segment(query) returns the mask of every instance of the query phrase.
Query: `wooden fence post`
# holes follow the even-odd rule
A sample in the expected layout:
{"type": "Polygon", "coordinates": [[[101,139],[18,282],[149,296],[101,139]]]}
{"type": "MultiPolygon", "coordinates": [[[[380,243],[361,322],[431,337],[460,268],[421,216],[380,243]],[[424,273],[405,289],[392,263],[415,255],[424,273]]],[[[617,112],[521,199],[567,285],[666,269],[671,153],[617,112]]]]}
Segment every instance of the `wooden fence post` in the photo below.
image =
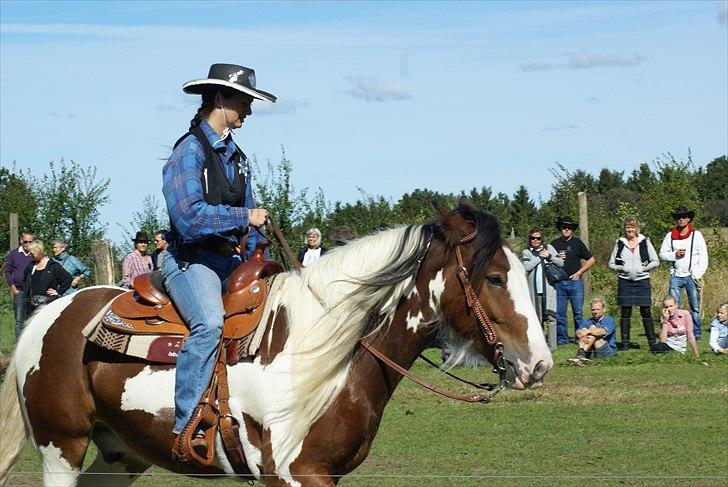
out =
{"type": "MultiPolygon", "coordinates": [[[[586,192],[578,192],[579,221],[580,238],[586,246],[588,248],[590,248],[589,241],[588,214],[588,205],[586,192]]],[[[583,277],[585,298],[588,298],[591,294],[591,272],[587,272],[583,277]]]]}
{"type": "Polygon", "coordinates": [[[111,246],[107,240],[96,240],[92,242],[91,257],[94,263],[95,269],[95,285],[114,285],[114,270],[111,246]]]}
{"type": "Polygon", "coordinates": [[[14,250],[17,246],[19,241],[19,237],[18,218],[18,213],[9,213],[9,250],[14,250]]]}

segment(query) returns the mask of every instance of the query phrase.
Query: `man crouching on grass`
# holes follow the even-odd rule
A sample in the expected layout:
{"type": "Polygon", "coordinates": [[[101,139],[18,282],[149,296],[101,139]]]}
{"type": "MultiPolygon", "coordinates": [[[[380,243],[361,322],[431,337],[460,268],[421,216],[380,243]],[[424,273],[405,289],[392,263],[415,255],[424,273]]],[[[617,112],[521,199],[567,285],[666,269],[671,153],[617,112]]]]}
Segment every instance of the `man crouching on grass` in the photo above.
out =
{"type": "Polygon", "coordinates": [[[589,358],[600,358],[612,356],[617,353],[616,332],[616,323],[613,317],[605,315],[605,305],[603,299],[596,298],[591,300],[591,309],[592,317],[582,321],[576,333],[579,349],[575,358],[569,359],[569,362],[580,365],[591,360],[589,358]]]}

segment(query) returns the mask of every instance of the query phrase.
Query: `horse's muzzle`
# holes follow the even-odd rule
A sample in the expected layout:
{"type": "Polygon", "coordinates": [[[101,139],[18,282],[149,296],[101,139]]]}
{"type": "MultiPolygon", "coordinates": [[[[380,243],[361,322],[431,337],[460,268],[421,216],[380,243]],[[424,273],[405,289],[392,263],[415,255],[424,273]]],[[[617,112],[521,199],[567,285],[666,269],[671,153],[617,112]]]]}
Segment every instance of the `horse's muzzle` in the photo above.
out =
{"type": "Polygon", "coordinates": [[[515,380],[512,385],[516,389],[522,390],[528,388],[538,388],[543,386],[543,378],[550,368],[547,362],[541,359],[535,366],[533,370],[527,379],[523,380],[516,374],[515,380]]]}

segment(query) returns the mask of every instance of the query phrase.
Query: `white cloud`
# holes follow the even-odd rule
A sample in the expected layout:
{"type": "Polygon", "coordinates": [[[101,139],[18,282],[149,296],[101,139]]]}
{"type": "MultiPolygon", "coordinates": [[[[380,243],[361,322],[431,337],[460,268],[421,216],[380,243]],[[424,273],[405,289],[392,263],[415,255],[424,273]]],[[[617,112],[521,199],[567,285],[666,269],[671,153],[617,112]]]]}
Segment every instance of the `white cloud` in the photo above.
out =
{"type": "Polygon", "coordinates": [[[547,61],[540,61],[520,64],[519,69],[526,72],[533,71],[546,71],[556,69],[580,69],[610,66],[632,66],[640,64],[646,60],[645,56],[635,53],[630,56],[616,55],[605,55],[584,50],[577,53],[565,53],[568,59],[566,63],[554,63],[547,61]]]}
{"type": "Polygon", "coordinates": [[[602,104],[603,102],[599,97],[591,96],[593,97],[588,97],[586,100],[587,102],[595,104],[602,104]]]}
{"type": "Polygon", "coordinates": [[[79,117],[76,114],[67,112],[65,113],[51,112],[49,115],[53,118],[61,118],[74,119],[79,117]]]}
{"type": "Polygon", "coordinates": [[[716,20],[721,24],[728,25],[728,2],[722,1],[718,7],[716,15],[716,20]]]}
{"type": "Polygon", "coordinates": [[[285,100],[279,100],[275,103],[257,102],[253,104],[252,109],[254,115],[268,116],[285,114],[297,112],[299,108],[304,108],[308,106],[308,102],[291,99],[287,99],[285,100]]]}
{"type": "Polygon", "coordinates": [[[374,77],[360,75],[356,77],[346,77],[345,79],[353,85],[348,89],[343,92],[355,98],[367,101],[374,101],[378,102],[396,100],[406,100],[412,98],[404,85],[398,82],[388,81],[384,81],[374,77]]]}
{"type": "Polygon", "coordinates": [[[544,132],[552,132],[564,130],[575,130],[579,129],[579,126],[569,123],[571,124],[567,124],[558,126],[550,126],[544,127],[539,131],[544,132]]]}
{"type": "Polygon", "coordinates": [[[585,50],[575,54],[571,54],[568,64],[568,67],[575,69],[589,68],[607,66],[630,66],[639,64],[645,61],[645,57],[638,54],[634,54],[630,57],[626,57],[618,55],[604,55],[590,52],[585,50]]]}

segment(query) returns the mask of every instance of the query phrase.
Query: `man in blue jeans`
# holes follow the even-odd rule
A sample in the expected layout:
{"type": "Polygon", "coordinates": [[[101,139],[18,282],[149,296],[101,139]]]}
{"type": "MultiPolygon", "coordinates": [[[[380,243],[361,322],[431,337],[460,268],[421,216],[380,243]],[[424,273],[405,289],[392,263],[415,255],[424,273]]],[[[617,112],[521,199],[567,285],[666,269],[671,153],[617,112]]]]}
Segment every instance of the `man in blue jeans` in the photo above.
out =
{"type": "Polygon", "coordinates": [[[699,313],[700,305],[700,290],[702,279],[708,267],[708,256],[707,247],[702,233],[691,225],[694,215],[693,211],[684,206],[679,206],[672,215],[676,222],[676,226],[667,233],[662,243],[659,254],[660,259],[668,262],[670,266],[670,277],[669,292],[676,300],[679,308],[681,304],[681,290],[685,288],[692,317],[695,338],[700,339],[702,330],[699,313]]]}
{"type": "Polygon", "coordinates": [[[5,267],[6,278],[12,293],[15,319],[15,339],[19,339],[24,323],[27,318],[27,305],[23,291],[24,281],[24,271],[29,264],[34,261],[28,250],[28,246],[34,239],[32,234],[27,232],[23,232],[21,238],[20,246],[16,249],[11,251],[7,259],[5,267]]]}
{"type": "Polygon", "coordinates": [[[579,238],[573,237],[573,232],[579,225],[569,217],[559,217],[556,221],[556,227],[561,232],[561,236],[550,243],[556,250],[560,258],[564,260],[564,270],[569,275],[569,279],[559,282],[555,286],[557,293],[557,345],[569,344],[567,326],[567,310],[569,302],[571,303],[575,332],[582,320],[582,310],[584,299],[584,288],[581,276],[594,265],[595,259],[587,247],[579,238]]]}

